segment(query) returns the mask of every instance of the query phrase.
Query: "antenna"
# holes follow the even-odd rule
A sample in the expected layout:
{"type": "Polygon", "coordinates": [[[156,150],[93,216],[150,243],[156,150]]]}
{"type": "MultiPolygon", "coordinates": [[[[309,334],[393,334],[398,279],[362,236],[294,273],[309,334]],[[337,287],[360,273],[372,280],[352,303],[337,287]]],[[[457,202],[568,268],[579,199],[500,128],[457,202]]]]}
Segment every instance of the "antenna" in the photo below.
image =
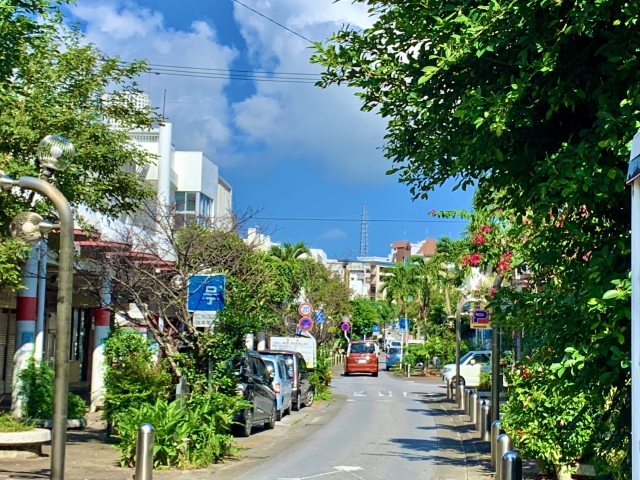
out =
{"type": "Polygon", "coordinates": [[[362,204],[361,224],[360,241],[360,249],[359,256],[364,257],[368,256],[368,232],[367,213],[366,204],[362,204]]]}

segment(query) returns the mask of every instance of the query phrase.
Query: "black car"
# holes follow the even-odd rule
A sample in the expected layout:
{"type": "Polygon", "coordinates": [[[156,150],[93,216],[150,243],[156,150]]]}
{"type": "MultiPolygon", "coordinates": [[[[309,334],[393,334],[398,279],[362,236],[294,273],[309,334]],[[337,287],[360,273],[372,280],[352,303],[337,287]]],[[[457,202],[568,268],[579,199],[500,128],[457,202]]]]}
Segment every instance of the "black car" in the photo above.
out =
{"type": "Polygon", "coordinates": [[[258,425],[263,425],[265,429],[274,429],[276,420],[276,397],[271,387],[272,377],[260,355],[254,351],[249,350],[232,361],[232,367],[239,380],[237,391],[246,400],[252,403],[254,407],[241,411],[233,420],[238,423],[233,427],[235,435],[246,437],[250,436],[252,427],[258,425]]]}
{"type": "Polygon", "coordinates": [[[306,363],[302,354],[298,352],[281,350],[264,350],[257,353],[268,355],[280,355],[284,356],[289,372],[289,376],[293,379],[292,392],[292,404],[294,410],[298,410],[304,406],[311,406],[314,399],[314,394],[309,381],[309,372],[306,363]]]}

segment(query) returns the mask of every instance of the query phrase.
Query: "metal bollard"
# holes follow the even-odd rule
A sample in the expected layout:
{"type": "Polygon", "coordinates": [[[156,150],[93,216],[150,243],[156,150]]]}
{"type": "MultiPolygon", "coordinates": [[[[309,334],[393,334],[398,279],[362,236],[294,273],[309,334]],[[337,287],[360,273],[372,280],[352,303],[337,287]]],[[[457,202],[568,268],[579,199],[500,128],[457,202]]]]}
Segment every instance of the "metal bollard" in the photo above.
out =
{"type": "Polygon", "coordinates": [[[474,415],[475,421],[475,429],[479,431],[480,431],[481,410],[483,405],[485,404],[484,399],[478,397],[475,404],[475,411],[474,415]]]}
{"type": "Polygon", "coordinates": [[[469,417],[469,421],[473,424],[475,424],[476,415],[476,411],[475,406],[477,402],[478,397],[477,393],[473,392],[470,398],[469,410],[470,409],[469,417]]]}
{"type": "Polygon", "coordinates": [[[447,396],[447,400],[452,400],[452,381],[450,378],[446,383],[447,396]]]}
{"type": "Polygon", "coordinates": [[[500,420],[495,420],[491,425],[491,466],[496,469],[497,437],[502,433],[500,420]]]}
{"type": "Polygon", "coordinates": [[[497,438],[496,444],[497,448],[496,453],[496,480],[502,480],[502,475],[501,471],[502,469],[502,458],[506,452],[512,450],[512,442],[510,436],[506,434],[500,434],[497,438]]]}
{"type": "Polygon", "coordinates": [[[465,388],[465,409],[464,414],[468,416],[470,415],[471,396],[473,392],[473,390],[469,388],[465,388]]]}
{"type": "Polygon", "coordinates": [[[457,387],[458,407],[460,410],[464,411],[465,409],[465,394],[464,390],[465,388],[464,384],[459,384],[457,387]]]}
{"type": "Polygon", "coordinates": [[[491,441],[491,409],[489,404],[484,404],[481,409],[480,424],[480,436],[481,440],[486,441],[491,441]]]}
{"type": "Polygon", "coordinates": [[[135,480],[152,480],[153,472],[154,429],[154,427],[150,424],[144,424],[139,427],[137,439],[136,452],[135,480]]]}
{"type": "Polygon", "coordinates": [[[503,455],[501,459],[501,478],[498,480],[522,480],[522,461],[520,457],[516,451],[509,450],[503,455]]]}

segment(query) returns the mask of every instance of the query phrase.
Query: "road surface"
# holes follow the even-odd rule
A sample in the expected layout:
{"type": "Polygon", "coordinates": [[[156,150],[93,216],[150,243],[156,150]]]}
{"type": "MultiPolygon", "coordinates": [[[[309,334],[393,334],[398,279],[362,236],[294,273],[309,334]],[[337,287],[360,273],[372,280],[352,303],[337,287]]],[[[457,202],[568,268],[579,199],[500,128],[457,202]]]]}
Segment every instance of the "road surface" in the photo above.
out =
{"type": "Polygon", "coordinates": [[[293,450],[286,451],[239,477],[239,480],[299,480],[312,479],[341,480],[428,479],[432,476],[437,448],[436,426],[424,404],[419,401],[423,394],[439,392],[442,387],[399,378],[381,370],[377,379],[367,375],[335,378],[332,382],[334,391],[348,396],[348,400],[338,415],[293,450]]]}

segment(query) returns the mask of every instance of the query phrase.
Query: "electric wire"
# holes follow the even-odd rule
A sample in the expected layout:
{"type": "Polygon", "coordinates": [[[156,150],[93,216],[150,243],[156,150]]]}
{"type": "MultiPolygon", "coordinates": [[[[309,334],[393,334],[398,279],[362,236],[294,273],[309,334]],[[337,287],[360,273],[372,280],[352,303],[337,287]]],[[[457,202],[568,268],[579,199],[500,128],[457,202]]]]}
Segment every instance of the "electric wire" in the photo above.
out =
{"type": "MultiPolygon", "coordinates": [[[[299,217],[255,217],[252,219],[259,220],[282,221],[302,221],[347,222],[361,222],[361,219],[353,218],[355,219],[345,218],[321,218],[299,217]]],[[[406,223],[467,223],[469,220],[445,219],[421,220],[419,219],[374,219],[368,218],[367,222],[406,223]]]]}
{"type": "Polygon", "coordinates": [[[268,17],[260,12],[237,0],[233,0],[233,1],[255,13],[264,18],[275,24],[299,37],[312,44],[315,42],[294,31],[280,23],[268,17]]]}

